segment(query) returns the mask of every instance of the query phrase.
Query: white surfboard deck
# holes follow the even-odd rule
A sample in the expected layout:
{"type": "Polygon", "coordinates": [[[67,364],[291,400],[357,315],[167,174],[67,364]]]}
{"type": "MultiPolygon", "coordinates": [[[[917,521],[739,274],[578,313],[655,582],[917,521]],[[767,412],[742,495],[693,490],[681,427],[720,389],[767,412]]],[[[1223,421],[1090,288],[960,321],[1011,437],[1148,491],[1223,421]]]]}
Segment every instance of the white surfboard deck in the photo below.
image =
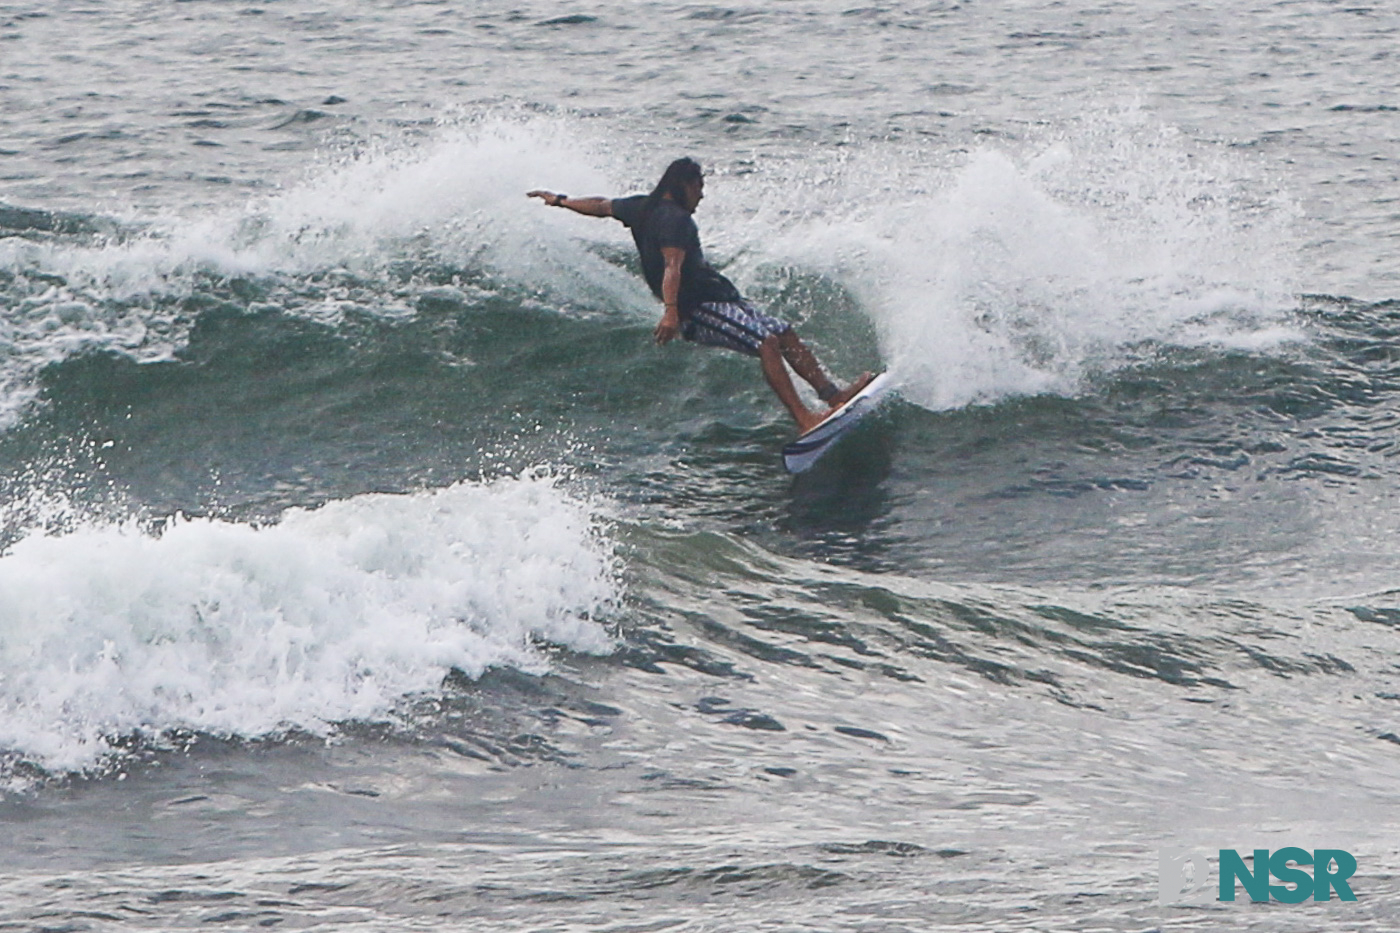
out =
{"type": "Polygon", "coordinates": [[[869,413],[874,410],[893,387],[893,381],[887,371],[876,376],[859,392],[818,425],[785,446],[782,453],[785,467],[790,473],[802,473],[809,469],[845,434],[869,413]]]}

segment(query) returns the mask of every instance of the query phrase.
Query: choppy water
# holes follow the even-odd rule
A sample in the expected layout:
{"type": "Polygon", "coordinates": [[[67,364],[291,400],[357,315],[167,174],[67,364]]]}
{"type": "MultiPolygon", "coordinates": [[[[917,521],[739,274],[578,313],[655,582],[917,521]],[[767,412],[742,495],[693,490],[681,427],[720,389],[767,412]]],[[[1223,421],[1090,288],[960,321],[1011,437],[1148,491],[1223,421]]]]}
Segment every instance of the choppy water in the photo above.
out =
{"type": "Polygon", "coordinates": [[[768,5],[98,0],[0,3],[0,929],[232,928],[588,930],[1392,930],[1400,913],[1399,581],[1395,574],[1400,409],[1397,10],[1385,4],[776,3],[768,5]],[[766,307],[792,320],[838,374],[888,365],[901,395],[811,475],[786,477],[776,455],[791,431],[750,359],[649,340],[657,313],[622,229],[525,200],[534,186],[588,195],[643,191],[677,154],[696,155],[712,172],[699,218],[710,257],[766,307]],[[1281,848],[1344,847],[1358,856],[1357,903],[1159,907],[1158,848],[1281,848]]]}

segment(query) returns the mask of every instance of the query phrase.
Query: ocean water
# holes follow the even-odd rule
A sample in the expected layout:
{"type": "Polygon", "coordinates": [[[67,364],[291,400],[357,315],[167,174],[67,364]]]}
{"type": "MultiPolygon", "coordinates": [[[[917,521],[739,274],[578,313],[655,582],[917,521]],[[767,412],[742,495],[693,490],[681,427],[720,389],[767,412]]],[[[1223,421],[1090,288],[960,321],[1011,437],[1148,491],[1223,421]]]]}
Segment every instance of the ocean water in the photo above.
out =
{"type": "Polygon", "coordinates": [[[0,0],[0,930],[1002,931],[1393,930],[1400,921],[1400,511],[1400,9],[1388,3],[1268,0],[1255,4],[774,0],[764,4],[398,0],[0,0]],[[809,475],[786,476],[777,455],[793,431],[749,358],[650,338],[658,313],[621,226],[544,207],[525,190],[614,195],[643,191],[681,154],[705,163],[711,180],[697,216],[710,258],[765,308],[790,320],[839,377],[888,366],[899,395],[809,475]],[[1159,851],[1342,848],[1356,855],[1355,903],[1160,905],[1159,851]]]}

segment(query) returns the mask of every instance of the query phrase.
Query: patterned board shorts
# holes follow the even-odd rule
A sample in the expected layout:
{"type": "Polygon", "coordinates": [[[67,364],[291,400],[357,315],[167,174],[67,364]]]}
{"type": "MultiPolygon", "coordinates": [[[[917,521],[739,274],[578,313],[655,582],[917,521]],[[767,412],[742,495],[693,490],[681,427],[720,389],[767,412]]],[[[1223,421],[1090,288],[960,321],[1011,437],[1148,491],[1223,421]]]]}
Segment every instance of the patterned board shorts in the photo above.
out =
{"type": "Polygon", "coordinates": [[[700,304],[683,317],[681,333],[683,338],[704,345],[722,347],[753,356],[759,356],[759,346],[765,338],[782,334],[791,329],[791,325],[757,310],[746,299],[735,302],[708,302],[700,304]]]}

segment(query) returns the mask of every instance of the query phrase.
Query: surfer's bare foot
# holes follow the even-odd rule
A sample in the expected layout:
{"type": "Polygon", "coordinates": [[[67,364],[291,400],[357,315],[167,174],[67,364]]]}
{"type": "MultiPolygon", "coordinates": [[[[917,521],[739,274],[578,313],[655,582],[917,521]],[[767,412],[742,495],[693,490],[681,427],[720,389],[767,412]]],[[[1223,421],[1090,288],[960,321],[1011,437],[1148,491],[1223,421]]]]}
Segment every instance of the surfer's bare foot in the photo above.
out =
{"type": "MultiPolygon", "coordinates": [[[[849,384],[846,388],[839,391],[828,400],[827,404],[834,410],[847,402],[867,386],[874,379],[874,374],[867,371],[849,384]]],[[[824,420],[825,415],[818,420],[824,420]]]]}

